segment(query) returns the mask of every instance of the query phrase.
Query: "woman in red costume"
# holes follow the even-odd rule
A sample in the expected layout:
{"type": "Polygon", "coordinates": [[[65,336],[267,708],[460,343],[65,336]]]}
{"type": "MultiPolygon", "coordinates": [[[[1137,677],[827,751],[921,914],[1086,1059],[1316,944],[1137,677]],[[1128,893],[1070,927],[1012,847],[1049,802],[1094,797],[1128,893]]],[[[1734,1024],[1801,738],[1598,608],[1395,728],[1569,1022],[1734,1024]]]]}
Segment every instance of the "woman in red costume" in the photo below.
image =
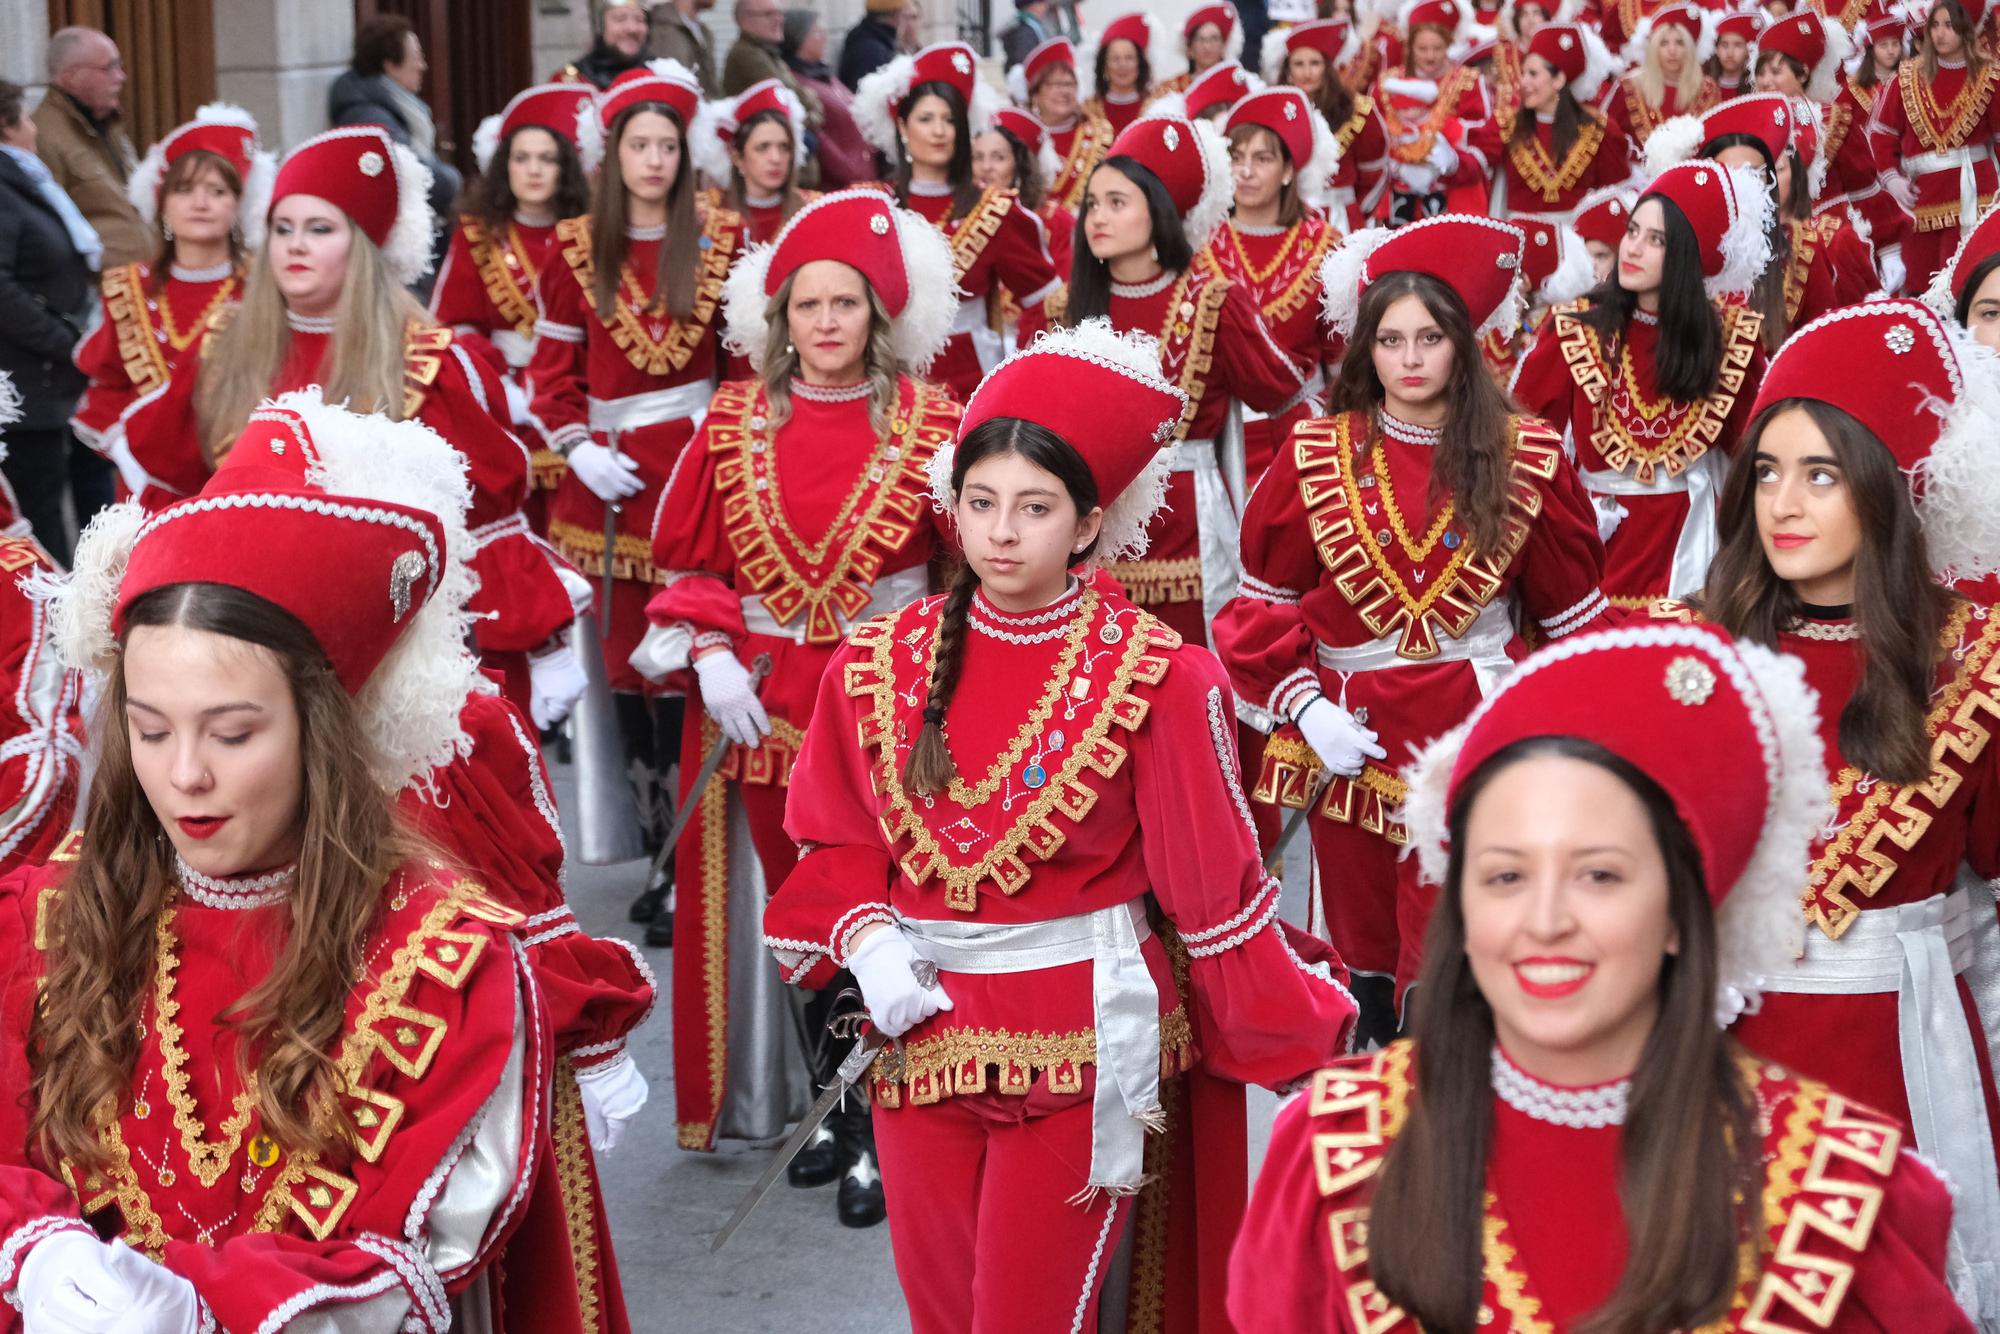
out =
{"type": "Polygon", "coordinates": [[[1266,34],[1262,54],[1263,77],[1269,84],[1297,86],[1308,95],[1332,134],[1339,158],[1327,188],[1325,208],[1330,222],[1343,234],[1357,230],[1378,214],[1387,180],[1388,131],[1372,95],[1353,92],[1341,76],[1342,63],[1353,58],[1360,45],[1346,19],[1312,20],[1266,34]]]}
{"type": "Polygon", "coordinates": [[[1993,276],[2000,272],[2000,208],[1990,209],[1948,262],[1940,270],[1921,299],[1942,316],[1964,327],[1976,341],[2000,353],[2000,279],[1993,276]]]}
{"type": "Polygon", "coordinates": [[[1519,77],[1522,61],[1535,32],[1547,22],[1570,23],[1576,20],[1577,0],[1564,0],[1552,5],[1546,0],[1505,0],[1495,15],[1495,41],[1492,70],[1493,100],[1496,109],[1518,102],[1519,77]]]}
{"type": "Polygon", "coordinates": [[[419,419],[465,455],[473,485],[474,642],[486,663],[504,676],[509,695],[544,726],[564,716],[583,684],[565,638],[575,610],[556,555],[530,531],[523,509],[529,490],[528,453],[506,425],[507,403],[499,376],[411,300],[405,289],[430,264],[432,228],[427,169],[377,126],[354,126],[327,132],[295,147],[279,165],[268,214],[268,238],[252,263],[240,304],[219,314],[198,358],[184,359],[169,380],[136,401],[125,416],[126,439],[136,462],[163,495],[183,497],[199,492],[261,401],[275,393],[322,384],[329,399],[399,419],[419,419]]]}
{"type": "Polygon", "coordinates": [[[1317,410],[1313,381],[1302,364],[1272,337],[1252,293],[1223,277],[1214,265],[1196,260],[1227,216],[1234,192],[1225,143],[1212,124],[1148,115],[1123,134],[1092,177],[1081,226],[1088,248],[1076,252],[1066,317],[1071,323],[1107,316],[1115,329],[1156,339],[1163,372],[1185,395],[1185,409],[1168,442],[1171,475],[1165,508],[1154,520],[1146,557],[1108,566],[1133,602],[1147,608],[1191,642],[1207,645],[1209,621],[1235,589],[1240,573],[1237,539],[1246,480],[1240,430],[1231,419],[1233,400],[1272,417],[1280,435],[1295,417],[1317,410]]]}
{"type": "Polygon", "coordinates": [[[465,461],[422,422],[353,417],[305,391],[254,410],[204,491],[148,519],[136,504],[113,507],[89,526],[54,611],[64,657],[103,681],[99,756],[85,827],[46,865],[0,882],[0,956],[10,961],[0,1001],[0,1072],[11,1095],[0,1112],[0,1236],[7,1329],[251,1330],[317,1322],[354,1332],[502,1328],[503,1313],[541,1311],[535,1330],[578,1330],[577,1307],[536,1301],[542,1283],[563,1287],[555,1257],[496,1265],[546,1157],[551,1042],[543,1002],[513,934],[523,918],[425,854],[394,817],[392,792],[460,751],[459,707],[479,675],[469,652],[465,461]]]}
{"type": "Polygon", "coordinates": [[[1077,68],[1090,71],[1094,92],[1083,104],[1084,114],[1101,116],[1108,122],[1114,135],[1120,133],[1137,118],[1156,93],[1152,78],[1168,57],[1168,40],[1163,23],[1146,12],[1131,12],[1110,20],[1098,36],[1095,44],[1084,47],[1077,68]]]}
{"type": "Polygon", "coordinates": [[[1606,544],[1605,593],[1615,607],[1637,608],[1699,588],[1717,544],[1715,501],[1729,455],[1746,421],[1766,359],[1759,338],[1762,317],[1742,300],[1769,261],[1770,190],[1765,180],[1752,171],[1695,159],[1660,173],[1632,207],[1613,278],[1582,300],[1559,306],[1517,369],[1511,391],[1520,407],[1562,431],[1597,505],[1606,544]]]}
{"type": "MultiPolygon", "coordinates": [[[[1989,881],[2000,874],[2000,751],[1988,744],[1992,676],[2000,675],[2000,618],[1941,584],[2000,573],[2000,479],[1992,465],[1991,425],[2000,410],[2000,369],[1958,329],[1920,302],[1890,299],[1842,309],[1799,331],[1773,361],[1723,496],[1724,541],[1698,602],[1701,615],[1731,633],[1796,656],[1822,699],[1820,735],[1832,784],[1817,804],[1803,905],[1804,952],[1766,981],[1762,1006],[1736,1023],[1745,1045],[1883,1110],[1950,1176],[1957,1197],[1953,1237],[1971,1272],[1953,1286],[1984,1327],[2000,1309],[2000,1167],[1995,1148],[2000,931],[1989,881]]],[[[1686,619],[1688,610],[1667,603],[1655,616],[1686,619]]]]}
{"type": "MultiPolygon", "coordinates": [[[[1011,106],[994,111],[990,129],[974,138],[973,171],[981,189],[1014,189],[1021,204],[1041,222],[1054,269],[1060,275],[1071,267],[1076,216],[1048,194],[1047,183],[1061,167],[1045,126],[1030,113],[1011,106]]],[[[1004,288],[997,288],[988,296],[988,327],[997,323],[1010,349],[1020,341],[1021,309],[1004,288]]]]}
{"type": "Polygon", "coordinates": [[[125,415],[137,399],[163,386],[183,362],[197,358],[213,315],[241,299],[245,256],[262,245],[274,160],[258,146],[255,120],[239,108],[218,102],[201,108],[194,120],[177,127],[153,146],[128,183],[127,194],[144,221],[157,225],[162,246],[157,261],[116,267],[101,275],[102,319],[75,354],[76,364],[91,380],[70,423],[79,441],[105,455],[117,466],[126,494],[138,496],[149,509],[159,509],[175,495],[150,484],[125,438],[125,415]]]}
{"type": "Polygon", "coordinates": [[[1487,88],[1474,68],[1458,63],[1457,54],[1470,42],[1474,26],[1470,6],[1460,0],[1404,0],[1398,23],[1405,35],[1403,64],[1394,72],[1385,72],[1376,83],[1375,100],[1388,128],[1389,221],[1392,227],[1446,211],[1477,211],[1493,166],[1473,142],[1473,135],[1493,116],[1487,88]]]}
{"type": "Polygon", "coordinates": [[[963,402],[1004,352],[1003,339],[988,318],[988,297],[996,286],[1004,287],[1023,311],[1022,321],[1033,329],[1043,322],[1042,304],[1062,287],[1041,222],[1012,188],[980,187],[972,171],[973,138],[988,128],[999,99],[978,74],[977,59],[969,46],[954,42],[929,46],[911,56],[901,56],[862,80],[856,99],[856,115],[864,133],[894,166],[892,188],[896,202],[935,225],[950,244],[959,306],[951,337],[932,374],[963,402]]]}
{"type": "Polygon", "coordinates": [[[1242,54],[1244,36],[1235,6],[1226,0],[1214,3],[1201,4],[1190,10],[1183,24],[1182,36],[1187,68],[1183,73],[1162,80],[1153,90],[1156,95],[1185,92],[1193,81],[1223,62],[1237,61],[1242,54]]]}
{"type": "MultiPolygon", "coordinates": [[[[480,173],[467,183],[448,251],[431,294],[430,311],[468,350],[480,355],[501,379],[507,406],[503,421],[525,432],[530,425],[526,372],[534,347],[539,278],[554,253],[555,223],[587,211],[588,184],[576,146],[577,120],[593,100],[589,87],[573,83],[539,85],[518,93],[498,115],[482,120],[474,141],[480,173]]],[[[565,470],[562,457],[544,446],[533,451],[529,517],[537,534],[547,534],[549,504],[565,470]]]]}
{"type": "Polygon", "coordinates": [[[1806,166],[1817,134],[1812,122],[1794,119],[1812,116],[1811,104],[1772,93],[1759,93],[1725,102],[1701,117],[1676,118],[1661,125],[1647,145],[1647,167],[1652,174],[1692,157],[1713,160],[1726,167],[1752,169],[1768,181],[1774,206],[1768,235],[1773,258],[1750,293],[1750,303],[1762,317],[1762,340],[1767,353],[1774,353],[1791,331],[1836,308],[1864,300],[1879,287],[1873,251],[1841,209],[1815,215],[1811,213],[1812,181],[1825,175],[1806,166]]]}
{"type": "MultiPolygon", "coordinates": [[[[722,284],[742,244],[743,220],[727,209],[704,208],[686,143],[700,97],[695,78],[674,61],[657,61],[619,76],[581,124],[584,165],[597,173],[590,214],[558,224],[556,254],[543,269],[535,350],[528,374],[535,390],[531,410],[545,445],[566,458],[568,469],[551,508],[550,539],[610,600],[596,609],[607,673],[618,714],[646,846],[652,851],[666,831],[668,804],[661,780],[680,750],[682,705],[677,692],[656,700],[628,659],[645,631],[645,606],[663,577],[652,561],[651,523],[669,476],[697,431],[717,381],[722,284]]],[[[650,920],[665,894],[664,885],[650,885],[633,913],[650,920]]]]}
{"type": "Polygon", "coordinates": [[[1971,1334],[1946,1272],[1953,1189],[1893,1119],[1728,1037],[1721,1026],[1797,943],[1801,857],[1821,814],[1826,773],[1815,742],[1816,701],[1789,658],[1691,626],[1651,626],[1583,635],[1529,658],[1468,722],[1429,748],[1412,777],[1411,836],[1443,890],[1427,944],[1411,1040],[1332,1064],[1280,1113],[1232,1266],[1230,1311],[1237,1328],[1283,1333],[1414,1334],[1419,1330],[1827,1330],[1842,1334],[1971,1334]]]}
{"type": "Polygon", "coordinates": [[[1162,94],[1154,100],[1151,109],[1162,113],[1203,120],[1219,125],[1227,111],[1238,101],[1265,86],[1257,77],[1232,60],[1211,67],[1180,91],[1162,94]]]}
{"type": "MultiPolygon", "coordinates": [[[[1084,562],[1141,548],[1166,481],[1158,450],[1182,418],[1183,402],[1148,341],[1094,321],[1046,337],[993,372],[969,405],[956,446],[935,456],[932,486],[953,515],[968,561],[950,591],[856,630],[826,671],[787,809],[786,832],[807,851],[765,914],[765,932],[788,977],[816,984],[844,965],[854,971],[878,1035],[901,1040],[869,1072],[898,1268],[919,1334],[1095,1327],[1097,1297],[1124,1228],[1150,1211],[1141,1178],[1165,1182],[1191,1165],[1156,1159],[1170,1117],[1186,1125],[1182,1074],[1197,1062],[1215,1079],[1280,1085],[1343,1044],[1354,1012],[1337,955],[1276,918],[1278,884],[1263,872],[1236,770],[1230,693],[1219,665],[1152,615],[1075,577],[1084,562]]],[[[1221,1136],[1193,1147],[1225,1177],[1242,1165],[1241,1141],[1221,1136]]],[[[1204,1204],[1202,1225],[1234,1229],[1225,1190],[1204,1204]]],[[[1193,1262],[1162,1277],[1177,1285],[1193,1278],[1193,1262]]],[[[1220,1320],[1219,1284],[1202,1292],[1220,1320]]]]}
{"type": "Polygon", "coordinates": [[[1613,66],[1611,57],[1592,28],[1570,23],[1546,23],[1538,26],[1522,57],[1515,87],[1519,102],[1502,102],[1491,120],[1472,134],[1471,141],[1494,167],[1489,200],[1489,215],[1509,218],[1534,217],[1567,222],[1590,192],[1623,183],[1631,174],[1630,158],[1621,135],[1595,107],[1595,100],[1613,66]]]}
{"type": "Polygon", "coordinates": [[[1009,94],[1044,124],[1059,164],[1048,180],[1048,198],[1073,213],[1080,210],[1089,175],[1107,151],[1116,134],[1102,114],[1081,107],[1075,49],[1068,39],[1056,36],[1038,45],[1007,74],[1009,94]]]}
{"type": "MultiPolygon", "coordinates": [[[[725,298],[731,344],[745,349],[760,378],[723,385],[659,509],[652,545],[666,585],[648,606],[651,628],[634,661],[651,678],[692,667],[706,718],[688,732],[681,772],[692,773],[721,738],[735,743],[695,809],[693,833],[679,845],[675,983],[677,1120],[683,1149],[710,1150],[718,1137],[756,1140],[781,1135],[796,1099],[831,1078],[837,1060],[812,1067],[796,1048],[781,986],[736,923],[756,920],[768,895],[792,873],[799,852],[783,829],[784,813],[823,674],[853,627],[924,597],[937,541],[925,467],[956,427],[960,408],[944,389],[916,378],[944,344],[953,323],[949,246],[931,225],[872,190],[827,194],[797,214],[772,246],[752,249],[733,271],[725,298]],[[748,1059],[769,1050],[785,1054],[781,1067],[748,1059]],[[764,1041],[745,1042],[744,1030],[762,1024],[764,1041]]],[[[862,1108],[834,1119],[834,1143],[817,1143],[819,1163],[794,1161],[793,1182],[813,1187],[840,1176],[839,1217],[851,1227],[879,1223],[883,1204],[862,1108]]],[[[823,987],[808,1010],[808,1028],[817,1040],[845,980],[823,987]]]]}
{"type": "Polygon", "coordinates": [[[1927,8],[1923,52],[1903,62],[1892,82],[1878,90],[1867,129],[1884,186],[1896,202],[1911,211],[1915,220],[1902,247],[1907,291],[1921,291],[2000,190],[1994,155],[1995,138],[2000,132],[2000,108],[1993,97],[2000,69],[1982,48],[1978,37],[1986,12],[1981,0],[1936,0],[1927,8]]]}
{"type": "Polygon", "coordinates": [[[1631,70],[1610,87],[1604,109],[1610,125],[1620,132],[1637,166],[1647,140],[1661,122],[1677,115],[1700,115],[1721,101],[1720,89],[1701,67],[1712,51],[1715,15],[1693,3],[1670,4],[1642,21],[1622,53],[1631,70]]]}
{"type": "Polygon", "coordinates": [[[1518,320],[1523,235],[1508,223],[1447,216],[1388,233],[1372,229],[1343,241],[1321,273],[1328,318],[1349,341],[1331,416],[1298,425],[1256,491],[1244,519],[1244,588],[1215,621],[1216,644],[1241,695],[1287,726],[1267,746],[1257,791],[1295,809],[1309,806],[1318,891],[1311,919],[1350,963],[1362,1008],[1359,1041],[1387,1041],[1397,1028],[1398,935],[1413,959],[1426,907],[1399,852],[1408,838],[1398,814],[1405,793],[1397,771],[1424,741],[1462,720],[1524,651],[1515,627],[1518,614],[1555,637],[1589,626],[1607,610],[1598,586],[1603,558],[1592,510],[1555,432],[1513,413],[1480,362],[1478,338],[1518,320]]]}
{"type": "MultiPolygon", "coordinates": [[[[1249,95],[1230,108],[1221,126],[1228,140],[1234,189],[1234,210],[1198,258],[1253,298],[1271,335],[1307,372],[1314,396],[1324,399],[1325,368],[1338,365],[1343,344],[1322,320],[1319,275],[1322,262],[1343,232],[1317,212],[1339,154],[1331,134],[1303,90],[1282,86],[1249,95]]],[[[1245,479],[1252,489],[1281,443],[1265,414],[1249,408],[1243,412],[1245,479]]]]}
{"type": "Polygon", "coordinates": [[[1754,9],[1741,9],[1725,13],[1717,20],[1714,51],[1704,70],[1716,84],[1721,97],[1726,100],[1756,91],[1756,78],[1752,63],[1759,36],[1766,23],[1765,15],[1754,9]]]}

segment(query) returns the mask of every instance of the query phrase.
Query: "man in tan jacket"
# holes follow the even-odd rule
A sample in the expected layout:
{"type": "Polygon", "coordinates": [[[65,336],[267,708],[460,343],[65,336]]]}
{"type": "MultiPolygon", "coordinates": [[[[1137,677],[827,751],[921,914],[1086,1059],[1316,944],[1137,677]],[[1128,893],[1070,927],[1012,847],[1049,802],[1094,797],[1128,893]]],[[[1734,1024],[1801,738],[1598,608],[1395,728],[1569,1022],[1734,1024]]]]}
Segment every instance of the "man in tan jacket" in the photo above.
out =
{"type": "Polygon", "coordinates": [[[54,178],[96,230],[103,243],[102,269],[155,257],[157,243],[126,196],[126,182],[137,161],[131,144],[120,124],[119,97],[127,77],[117,45],[101,31],[70,26],[53,33],[46,50],[50,89],[32,117],[40,131],[37,152],[54,178]]]}

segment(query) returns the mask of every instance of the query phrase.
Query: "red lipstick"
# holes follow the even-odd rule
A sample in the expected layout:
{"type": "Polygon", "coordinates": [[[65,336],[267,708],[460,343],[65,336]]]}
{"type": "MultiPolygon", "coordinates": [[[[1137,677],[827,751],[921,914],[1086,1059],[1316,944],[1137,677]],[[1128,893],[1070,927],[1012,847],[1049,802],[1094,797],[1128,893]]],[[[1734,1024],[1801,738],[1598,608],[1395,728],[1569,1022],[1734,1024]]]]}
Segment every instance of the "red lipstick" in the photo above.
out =
{"type": "Polygon", "coordinates": [[[180,817],[176,822],[183,832],[189,836],[198,840],[205,840],[215,835],[227,822],[230,817],[212,816],[203,817],[180,817]]]}

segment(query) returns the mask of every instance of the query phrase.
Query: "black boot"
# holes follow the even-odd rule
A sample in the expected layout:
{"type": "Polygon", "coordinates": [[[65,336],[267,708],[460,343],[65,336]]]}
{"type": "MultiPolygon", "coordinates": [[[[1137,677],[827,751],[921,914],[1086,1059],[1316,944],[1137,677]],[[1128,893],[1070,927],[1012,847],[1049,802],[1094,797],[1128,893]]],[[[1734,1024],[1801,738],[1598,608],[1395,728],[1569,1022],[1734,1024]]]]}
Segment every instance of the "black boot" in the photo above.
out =
{"type": "Polygon", "coordinates": [[[628,911],[628,919],[635,924],[645,924],[655,921],[664,907],[673,888],[672,863],[671,858],[666,866],[651,871],[645,889],[632,903],[628,911]]]}
{"type": "Polygon", "coordinates": [[[838,1190],[837,1213],[842,1225],[853,1228],[868,1228],[880,1223],[886,1218],[886,1202],[875,1153],[870,1110],[858,1097],[847,1107],[828,1119],[837,1122],[834,1131],[844,1169],[838,1190]]]}
{"type": "Polygon", "coordinates": [[[1393,977],[1381,974],[1355,973],[1350,976],[1349,989],[1355,1000],[1359,1011],[1353,1035],[1353,1051],[1360,1053],[1386,1046],[1397,1038],[1399,1026],[1395,1003],[1395,982],[1393,977]]]}
{"type": "Polygon", "coordinates": [[[838,1111],[819,1126],[814,1135],[787,1166],[787,1178],[790,1185],[800,1188],[817,1188],[831,1183],[841,1176],[842,1167],[837,1138],[831,1124],[838,1111]]]}
{"type": "Polygon", "coordinates": [[[665,898],[660,908],[645,928],[644,943],[649,948],[671,948],[674,943],[675,904],[672,883],[668,882],[665,891],[665,898]]]}

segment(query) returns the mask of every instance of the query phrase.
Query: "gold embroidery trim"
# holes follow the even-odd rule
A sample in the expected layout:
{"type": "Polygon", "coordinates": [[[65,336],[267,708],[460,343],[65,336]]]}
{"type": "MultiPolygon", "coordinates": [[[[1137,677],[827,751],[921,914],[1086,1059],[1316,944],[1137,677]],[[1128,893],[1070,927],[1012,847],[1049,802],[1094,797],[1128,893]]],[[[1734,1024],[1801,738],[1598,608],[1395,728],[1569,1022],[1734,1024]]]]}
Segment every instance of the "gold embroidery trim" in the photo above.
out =
{"type": "Polygon", "coordinates": [[[447,328],[413,321],[406,330],[403,419],[414,419],[419,413],[424,399],[442,369],[444,354],[453,341],[452,331],[447,328]]]}
{"type": "Polygon", "coordinates": [[[469,216],[461,219],[472,259],[480,275],[489,300],[502,319],[523,337],[532,337],[539,313],[534,296],[539,276],[530,260],[517,228],[510,223],[504,241],[488,233],[482,222],[469,216]]]}
{"type": "Polygon", "coordinates": [[[147,319],[148,303],[138,264],[128,264],[116,267],[102,276],[107,315],[115,330],[123,370],[134,388],[143,395],[157,388],[169,378],[170,368],[147,319]]]}
{"type": "Polygon", "coordinates": [[[1605,125],[1592,114],[1587,114],[1578,124],[1576,137],[1559,166],[1537,134],[1521,141],[1514,138],[1514,113],[1510,111],[1500,117],[1500,129],[1507,144],[1509,160],[1524,185],[1545,203],[1556,204],[1564,193],[1574,188],[1592,164],[1605,136],[1605,125]]]}
{"type": "Polygon", "coordinates": [[[1351,143],[1358,135],[1375,108],[1373,97],[1357,94],[1353,98],[1354,109],[1350,116],[1333,134],[1343,159],[1351,143]]]}
{"type": "MultiPolygon", "coordinates": [[[[737,240],[737,216],[732,212],[715,210],[704,220],[701,237],[709,243],[699,251],[693,310],[689,319],[669,321],[664,335],[656,340],[648,329],[644,311],[651,303],[628,263],[623,272],[612,320],[600,322],[631,365],[650,376],[665,376],[680,372],[708,337],[737,240]]],[[[586,308],[595,316],[595,274],[587,216],[562,220],[557,225],[557,240],[562,246],[562,256],[584,294],[586,308]]]]}
{"type": "Polygon", "coordinates": [[[177,1020],[180,1003],[173,993],[173,979],[179,964],[178,945],[172,929],[177,913],[171,897],[156,918],[155,953],[154,1020],[161,1055],[163,1080],[175,1127],[189,1167],[204,1188],[212,1188],[229,1169],[242,1141],[257,1099],[258,1083],[254,1069],[237,1095],[215,1141],[206,1139],[206,1128],[189,1093],[189,1077],[184,1068],[189,1058],[181,1044],[183,1032],[177,1020]]]}
{"type": "Polygon", "coordinates": [[[1791,260],[1784,277],[1785,310],[1788,323],[1794,323],[1798,320],[1812,266],[1820,245],[1830,242],[1837,233],[1841,222],[1839,216],[1828,214],[1812,220],[1788,220],[1791,237],[1791,260]]]}
{"type": "MultiPolygon", "coordinates": [[[[702,950],[700,959],[704,1029],[707,1045],[708,1108],[711,1116],[718,1115],[723,1105],[727,1068],[727,948],[729,843],[726,781],[717,773],[703,790],[698,816],[701,857],[699,891],[701,896],[702,950]]],[[[713,1147],[714,1129],[712,1122],[680,1122],[677,1135],[681,1149],[706,1152],[713,1147]]],[[[704,712],[700,720],[702,753],[712,751],[721,729],[704,712]]]]}
{"type": "Polygon", "coordinates": [[[1173,440],[1184,440],[1202,404],[1206,378],[1213,366],[1213,346],[1219,319],[1231,285],[1214,270],[1197,266],[1180,275],[1171,294],[1159,338],[1162,367],[1187,397],[1173,440]],[[1178,364],[1178,376],[1172,373],[1178,364]]]}
{"type": "Polygon", "coordinates": [[[599,1289],[600,1260],[595,1227],[595,1197],[588,1165],[585,1119],[575,1073],[567,1057],[558,1057],[553,1075],[552,1142],[570,1252],[580,1303],[581,1328],[588,1334],[601,1334],[605,1327],[599,1289]]]}
{"type": "MultiPolygon", "coordinates": [[[[605,570],[605,539],[601,529],[581,526],[562,520],[551,519],[548,538],[568,560],[587,576],[600,577],[605,570]]],[[[650,540],[636,535],[621,533],[616,535],[612,556],[612,573],[615,578],[649,584],[665,584],[664,572],[656,570],[652,562],[650,540]]]]}
{"type": "Polygon", "coordinates": [[[1113,562],[1106,571],[1124,587],[1126,598],[1136,606],[1145,607],[1200,600],[1202,588],[1202,577],[1199,556],[1172,559],[1142,559],[1113,562]]]}
{"type": "MultiPolygon", "coordinates": [[[[869,1073],[879,1101],[897,1107],[905,1096],[912,1105],[930,1105],[952,1096],[993,1091],[1008,1095],[1026,1095],[1040,1076],[1052,1093],[1076,1093],[1082,1090],[1082,1066],[1097,1064],[1096,1030],[1088,1028],[1063,1033],[963,1027],[949,1029],[904,1045],[899,1073],[888,1055],[878,1056],[869,1073]]],[[[1191,1023],[1183,1005],[1159,1015],[1161,1078],[1185,1071],[1193,1060],[1191,1023]]]]}
{"type": "Polygon", "coordinates": [[[1922,76],[1922,58],[1914,57],[1904,60],[1897,71],[1902,106],[1911,131],[1927,152],[1945,152],[1964,146],[1988,108],[2000,73],[1991,62],[1983,62],[1978,79],[1968,79],[1946,107],[1938,107],[1930,85],[1922,76]]]}
{"type": "Polygon", "coordinates": [[[1290,227],[1274,258],[1261,273],[1254,268],[1233,223],[1225,228],[1235,258],[1223,262],[1213,246],[1203,252],[1200,261],[1215,266],[1220,277],[1233,281],[1242,281],[1258,300],[1261,312],[1272,327],[1283,324],[1319,295],[1319,269],[1326,254],[1340,238],[1340,232],[1331,225],[1303,221],[1290,227]],[[1287,266],[1288,259],[1295,267],[1290,281],[1276,293],[1266,296],[1268,282],[1287,266]]]}
{"type": "Polygon", "coordinates": [[[1115,136],[1108,119],[1085,108],[1080,112],[1069,150],[1065,155],[1049,187],[1049,194],[1072,212],[1078,212],[1087,189],[1088,178],[1106,154],[1115,136]]]}
{"type": "Polygon", "coordinates": [[[947,216],[934,224],[946,237],[953,259],[953,280],[962,287],[965,277],[976,263],[987,245],[998,232],[1018,194],[1012,187],[993,186],[986,189],[962,218],[954,221],[947,216]]]}

